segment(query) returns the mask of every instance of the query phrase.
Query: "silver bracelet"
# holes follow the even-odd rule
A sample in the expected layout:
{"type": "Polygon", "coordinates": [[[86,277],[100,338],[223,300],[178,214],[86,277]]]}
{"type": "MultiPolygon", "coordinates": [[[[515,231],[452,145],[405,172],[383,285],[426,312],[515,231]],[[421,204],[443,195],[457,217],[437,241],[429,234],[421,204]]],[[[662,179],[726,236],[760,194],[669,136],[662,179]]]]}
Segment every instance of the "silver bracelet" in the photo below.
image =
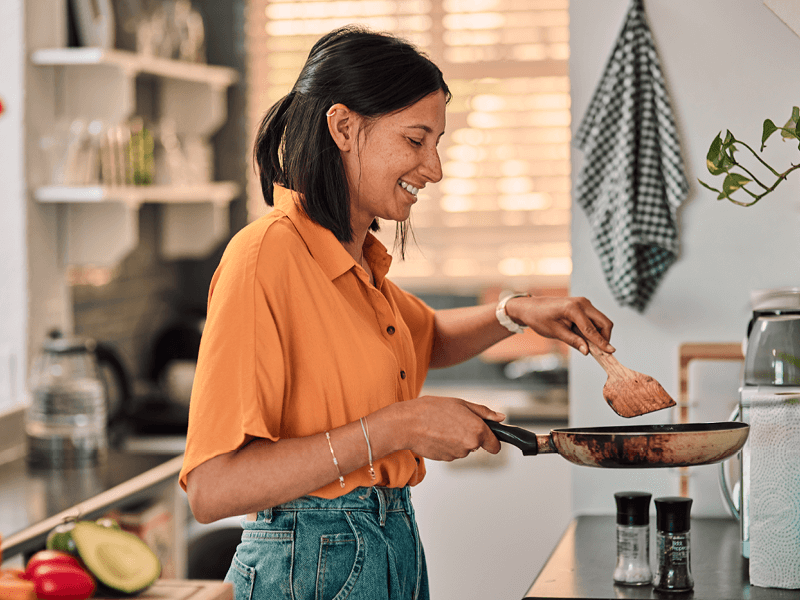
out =
{"type": "Polygon", "coordinates": [[[341,472],[337,458],[335,456],[333,448],[331,442],[330,436],[327,430],[325,433],[333,460],[333,462],[337,470],[340,483],[340,485],[343,489],[345,486],[345,482],[341,472]]]}
{"type": "Polygon", "coordinates": [[[530,297],[530,293],[514,293],[502,298],[497,305],[495,312],[498,322],[507,329],[513,333],[522,333],[528,326],[522,326],[513,321],[506,312],[506,305],[509,300],[520,297],[530,297]]]}
{"type": "Polygon", "coordinates": [[[373,464],[373,460],[371,446],[369,438],[368,429],[368,425],[366,422],[366,417],[360,419],[362,430],[364,434],[368,450],[369,464],[369,472],[372,480],[375,481],[376,477],[373,464]]]}

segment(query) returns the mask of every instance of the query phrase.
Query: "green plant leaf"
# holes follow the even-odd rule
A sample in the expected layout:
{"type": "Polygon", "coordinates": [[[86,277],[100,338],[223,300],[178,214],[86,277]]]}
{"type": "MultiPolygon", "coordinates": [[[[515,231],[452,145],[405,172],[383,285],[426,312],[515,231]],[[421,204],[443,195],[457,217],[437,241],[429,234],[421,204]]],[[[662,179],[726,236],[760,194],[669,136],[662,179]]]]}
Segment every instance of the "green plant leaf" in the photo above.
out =
{"type": "Polygon", "coordinates": [[[726,171],[721,168],[722,162],[724,155],[721,150],[722,140],[719,133],[711,143],[707,156],[707,170],[713,175],[718,175],[726,171]]]}
{"type": "Polygon", "coordinates": [[[800,139],[800,108],[796,107],[793,107],[792,119],[795,125],[795,134],[798,139],[800,139]]]}
{"type": "Polygon", "coordinates": [[[752,180],[743,175],[736,173],[728,173],[723,182],[723,191],[727,197],[734,192],[752,181],[752,180]]]}
{"type": "Polygon", "coordinates": [[[735,141],[728,131],[728,135],[725,142],[723,142],[719,133],[712,142],[707,155],[707,169],[713,175],[718,175],[728,172],[730,168],[736,164],[732,155],[735,147],[728,145],[735,141]]]}
{"type": "Polygon", "coordinates": [[[796,139],[800,138],[800,109],[794,106],[792,115],[786,123],[781,131],[781,136],[785,139],[796,139]]]}
{"type": "Polygon", "coordinates": [[[721,148],[721,152],[724,154],[722,166],[727,170],[736,164],[734,154],[738,149],[735,145],[738,141],[728,129],[725,139],[722,143],[721,148]]]}
{"type": "Polygon", "coordinates": [[[718,194],[716,200],[720,200],[728,198],[728,195],[724,192],[707,184],[701,180],[698,179],[698,182],[704,187],[718,194]]]}
{"type": "Polygon", "coordinates": [[[763,130],[761,144],[761,151],[763,151],[767,140],[778,128],[771,119],[766,119],[763,124],[763,130]]]}

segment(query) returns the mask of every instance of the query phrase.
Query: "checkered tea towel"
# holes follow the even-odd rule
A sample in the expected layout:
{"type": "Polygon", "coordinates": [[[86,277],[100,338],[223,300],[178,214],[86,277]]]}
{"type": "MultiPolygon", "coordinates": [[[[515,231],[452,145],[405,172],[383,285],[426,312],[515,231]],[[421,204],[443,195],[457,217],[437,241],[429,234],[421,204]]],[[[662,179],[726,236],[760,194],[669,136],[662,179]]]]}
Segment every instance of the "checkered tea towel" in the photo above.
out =
{"type": "Polygon", "coordinates": [[[592,241],[611,291],[618,302],[642,312],[652,296],[663,274],[676,259],[678,250],[676,211],[688,192],[676,130],[655,47],[647,24],[642,0],[632,0],[622,30],[577,132],[575,142],[584,153],[584,164],[576,179],[576,200],[587,214],[592,231],[592,241]]]}

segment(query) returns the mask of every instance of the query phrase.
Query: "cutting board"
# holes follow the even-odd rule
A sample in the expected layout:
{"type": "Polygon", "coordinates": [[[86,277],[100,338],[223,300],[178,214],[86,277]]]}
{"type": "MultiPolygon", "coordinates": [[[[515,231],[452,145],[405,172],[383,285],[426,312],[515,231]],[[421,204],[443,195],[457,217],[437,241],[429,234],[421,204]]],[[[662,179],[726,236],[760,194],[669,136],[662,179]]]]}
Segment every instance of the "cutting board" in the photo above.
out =
{"type": "MultiPolygon", "coordinates": [[[[160,579],[143,593],[132,597],[132,599],[161,600],[234,600],[232,584],[220,581],[198,580],[160,579]]],[[[99,597],[93,600],[104,600],[99,597]]]]}

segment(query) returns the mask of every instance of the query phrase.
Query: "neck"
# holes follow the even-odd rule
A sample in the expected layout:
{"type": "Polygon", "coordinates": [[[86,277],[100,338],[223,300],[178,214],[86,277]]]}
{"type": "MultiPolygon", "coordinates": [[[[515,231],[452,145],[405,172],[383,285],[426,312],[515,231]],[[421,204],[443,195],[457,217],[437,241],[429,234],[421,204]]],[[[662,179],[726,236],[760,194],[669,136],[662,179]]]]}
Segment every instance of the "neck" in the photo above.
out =
{"type": "Polygon", "coordinates": [[[341,243],[357,264],[362,264],[364,243],[366,237],[366,233],[362,235],[355,235],[353,241],[345,243],[341,243]]]}

